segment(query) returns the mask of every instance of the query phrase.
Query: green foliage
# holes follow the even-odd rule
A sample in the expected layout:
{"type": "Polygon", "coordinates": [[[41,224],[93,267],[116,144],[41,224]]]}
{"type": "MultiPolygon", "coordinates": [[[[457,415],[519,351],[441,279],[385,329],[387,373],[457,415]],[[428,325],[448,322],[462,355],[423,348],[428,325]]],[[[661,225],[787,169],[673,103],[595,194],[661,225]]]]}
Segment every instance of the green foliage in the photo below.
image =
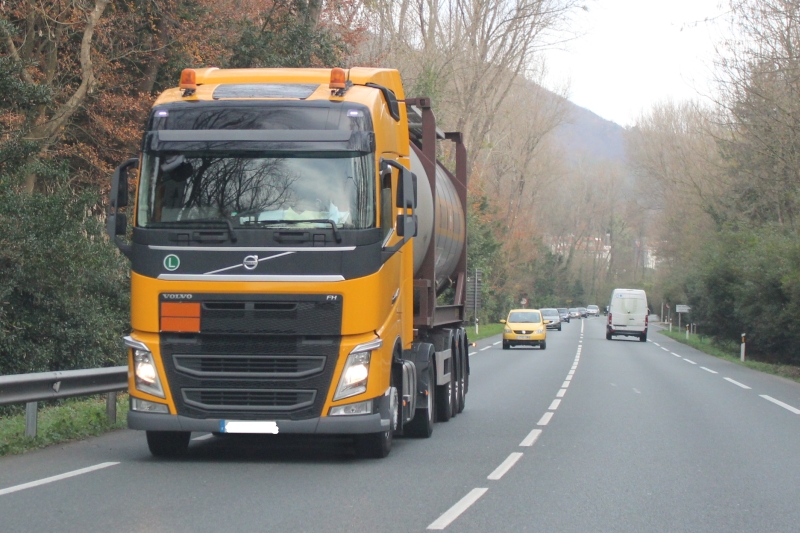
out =
{"type": "Polygon", "coordinates": [[[307,17],[308,3],[296,0],[274,1],[274,7],[268,12],[260,25],[249,19],[241,21],[242,29],[239,40],[233,47],[229,63],[230,68],[273,67],[310,67],[333,66],[340,64],[346,51],[346,46],[336,35],[322,28],[317,28],[307,17]]]}
{"type": "Polygon", "coordinates": [[[127,424],[128,394],[117,394],[117,423],[110,424],[106,415],[106,397],[96,397],[64,400],[55,405],[39,408],[37,437],[31,438],[25,436],[25,413],[0,418],[0,456],[15,454],[57,443],[98,435],[109,430],[125,428],[127,424]]]}
{"type": "Polygon", "coordinates": [[[489,221],[490,204],[485,197],[469,198],[468,204],[467,221],[468,247],[467,252],[467,268],[472,277],[476,268],[482,269],[481,304],[481,310],[479,314],[480,322],[492,322],[503,318],[513,303],[513,295],[508,295],[496,289],[500,284],[496,275],[500,270],[500,251],[502,244],[495,236],[497,229],[494,223],[489,221]]]}
{"type": "Polygon", "coordinates": [[[106,241],[101,223],[88,212],[99,200],[91,194],[77,195],[62,183],[55,186],[53,192],[28,194],[18,192],[13,179],[0,175],[0,317],[0,374],[8,374],[120,365],[123,352],[118,342],[128,323],[128,289],[127,267],[111,244],[106,241]]]}
{"type": "Polygon", "coordinates": [[[749,352],[768,362],[800,364],[800,324],[796,321],[800,308],[800,243],[795,235],[780,228],[762,227],[757,230],[737,229],[720,229],[717,240],[709,245],[700,267],[687,279],[686,290],[692,310],[691,320],[700,325],[703,331],[721,340],[736,341],[742,332],[747,333],[749,352]]]}

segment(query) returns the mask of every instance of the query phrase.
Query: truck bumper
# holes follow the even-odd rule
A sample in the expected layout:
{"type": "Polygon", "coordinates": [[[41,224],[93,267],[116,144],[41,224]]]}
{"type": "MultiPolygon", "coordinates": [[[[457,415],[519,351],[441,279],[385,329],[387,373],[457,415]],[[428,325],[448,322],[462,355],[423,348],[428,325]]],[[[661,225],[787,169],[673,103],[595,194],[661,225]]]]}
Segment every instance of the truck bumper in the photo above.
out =
{"type": "MultiPolygon", "coordinates": [[[[369,415],[322,417],[304,420],[277,420],[278,434],[361,434],[382,432],[388,429],[390,422],[388,418],[382,420],[380,412],[369,415]]],[[[129,411],[127,416],[129,429],[157,431],[221,432],[221,419],[197,419],[176,415],[150,413],[129,411]]]]}

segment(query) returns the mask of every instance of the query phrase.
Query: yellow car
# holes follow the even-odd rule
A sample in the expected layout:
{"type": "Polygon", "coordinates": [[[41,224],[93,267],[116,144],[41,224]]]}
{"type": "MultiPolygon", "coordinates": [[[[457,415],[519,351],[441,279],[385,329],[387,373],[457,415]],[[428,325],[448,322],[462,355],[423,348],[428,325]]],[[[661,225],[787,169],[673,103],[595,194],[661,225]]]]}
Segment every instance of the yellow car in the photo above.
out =
{"type": "Polygon", "coordinates": [[[503,336],[503,349],[508,349],[513,346],[519,345],[538,346],[543,350],[546,349],[546,327],[543,321],[542,315],[539,310],[526,309],[516,309],[510,311],[507,320],[499,321],[505,325],[503,336]]]}

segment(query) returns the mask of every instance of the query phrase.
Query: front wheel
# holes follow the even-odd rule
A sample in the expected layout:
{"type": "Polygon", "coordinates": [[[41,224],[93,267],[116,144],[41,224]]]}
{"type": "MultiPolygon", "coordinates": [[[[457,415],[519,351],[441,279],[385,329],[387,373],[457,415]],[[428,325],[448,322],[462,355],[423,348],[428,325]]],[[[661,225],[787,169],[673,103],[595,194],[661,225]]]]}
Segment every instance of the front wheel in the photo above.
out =
{"type": "Polygon", "coordinates": [[[558,331],[562,331],[562,327],[561,324],[559,324],[558,331]]]}
{"type": "Polygon", "coordinates": [[[504,350],[508,350],[510,347],[509,343],[507,341],[503,340],[502,345],[502,349],[504,350]]]}
{"type": "Polygon", "coordinates": [[[191,433],[179,431],[146,431],[146,436],[149,449],[152,455],[158,457],[179,457],[183,455],[187,452],[191,433]]]}
{"type": "Polygon", "coordinates": [[[545,350],[546,348],[546,341],[542,341],[540,344],[540,348],[541,350],[545,350]]]}
{"type": "Polygon", "coordinates": [[[392,447],[394,430],[396,429],[399,412],[397,394],[397,390],[392,385],[390,394],[389,425],[387,431],[356,436],[355,445],[357,455],[364,458],[384,458],[388,456],[392,447]]]}

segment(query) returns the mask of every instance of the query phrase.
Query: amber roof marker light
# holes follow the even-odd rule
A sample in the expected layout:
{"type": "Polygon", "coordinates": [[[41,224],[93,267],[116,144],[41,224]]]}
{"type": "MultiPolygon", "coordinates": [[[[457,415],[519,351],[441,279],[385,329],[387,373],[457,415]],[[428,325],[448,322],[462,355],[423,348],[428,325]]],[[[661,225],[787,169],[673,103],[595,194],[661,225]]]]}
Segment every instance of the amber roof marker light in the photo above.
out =
{"type": "Polygon", "coordinates": [[[188,68],[182,71],[180,79],[180,83],[179,88],[183,91],[182,96],[185,97],[194,95],[197,88],[196,77],[196,73],[194,69],[188,68]]]}
{"type": "Polygon", "coordinates": [[[352,84],[347,78],[345,70],[339,67],[331,68],[331,75],[329,85],[332,95],[335,96],[341,97],[352,84]]]}

